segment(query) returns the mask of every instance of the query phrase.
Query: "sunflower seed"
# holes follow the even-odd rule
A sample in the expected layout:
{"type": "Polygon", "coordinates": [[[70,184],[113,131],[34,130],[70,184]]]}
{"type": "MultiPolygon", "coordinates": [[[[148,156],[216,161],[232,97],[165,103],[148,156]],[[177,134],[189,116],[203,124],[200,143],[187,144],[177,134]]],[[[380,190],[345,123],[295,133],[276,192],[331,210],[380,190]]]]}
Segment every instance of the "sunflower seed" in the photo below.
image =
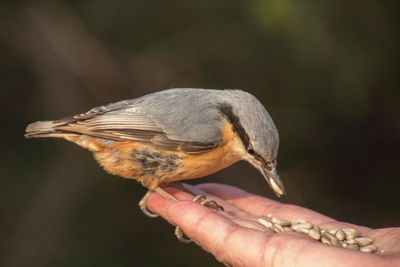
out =
{"type": "Polygon", "coordinates": [[[329,233],[334,236],[335,236],[338,230],[336,229],[331,229],[330,231],[329,229],[329,233]]]}
{"type": "Polygon", "coordinates": [[[359,250],[359,247],[356,245],[349,245],[345,248],[352,250],[359,250]]]}
{"type": "Polygon", "coordinates": [[[330,242],[333,245],[338,246],[339,244],[338,239],[333,235],[329,233],[325,233],[324,235],[323,233],[323,237],[327,238],[330,242]]]}
{"type": "Polygon", "coordinates": [[[324,237],[322,237],[321,240],[321,242],[325,244],[329,244],[330,245],[331,244],[329,240],[330,239],[328,239],[324,237]]]}
{"type": "Polygon", "coordinates": [[[345,240],[344,242],[350,245],[353,245],[358,243],[354,240],[345,240]]]}
{"type": "Polygon", "coordinates": [[[292,224],[291,229],[295,231],[298,231],[300,228],[300,224],[299,223],[297,224],[292,224]]]}
{"type": "Polygon", "coordinates": [[[346,237],[344,232],[342,231],[344,230],[338,229],[335,235],[336,237],[339,241],[343,241],[346,237]]]}
{"type": "Polygon", "coordinates": [[[279,224],[274,224],[272,228],[275,232],[284,232],[285,231],[283,227],[279,224]]]}
{"type": "Polygon", "coordinates": [[[277,227],[276,228],[274,224],[271,229],[273,232],[277,233],[281,232],[277,227]]]}
{"type": "Polygon", "coordinates": [[[308,222],[303,222],[305,223],[297,223],[291,226],[294,231],[299,231],[303,232],[303,229],[307,229],[307,230],[312,228],[312,224],[308,222]]]}
{"type": "Polygon", "coordinates": [[[350,245],[344,242],[341,242],[341,245],[342,247],[347,249],[358,250],[358,246],[356,244],[352,244],[350,245]]]}
{"type": "MultiPolygon", "coordinates": [[[[302,219],[298,219],[291,222],[285,220],[268,214],[268,218],[259,218],[258,222],[271,231],[276,233],[293,231],[306,234],[312,238],[318,240],[322,243],[341,247],[352,250],[357,250],[368,253],[372,253],[377,251],[377,247],[372,244],[373,240],[366,237],[362,237],[361,233],[355,229],[351,228],[337,229],[321,229],[316,225],[302,219]]],[[[384,253],[382,249],[380,253],[384,253]]]]}
{"type": "Polygon", "coordinates": [[[373,240],[369,238],[363,237],[358,237],[360,238],[355,238],[356,243],[361,247],[364,247],[369,245],[372,244],[373,240]]]}
{"type": "Polygon", "coordinates": [[[308,233],[309,236],[317,240],[319,240],[321,238],[321,234],[320,230],[318,226],[314,226],[314,228],[309,230],[308,233]]]}
{"type": "Polygon", "coordinates": [[[355,239],[355,238],[360,236],[360,232],[357,231],[357,230],[350,228],[346,228],[342,229],[346,235],[346,239],[349,240],[355,239]]]}
{"type": "Polygon", "coordinates": [[[303,219],[296,219],[296,220],[291,223],[294,224],[303,223],[307,223],[309,222],[303,219]]]}
{"type": "Polygon", "coordinates": [[[262,218],[259,218],[257,221],[262,225],[266,227],[267,228],[271,229],[271,228],[273,224],[270,222],[262,218]]]}
{"type": "Polygon", "coordinates": [[[274,224],[278,224],[284,227],[290,226],[291,224],[291,222],[275,217],[272,217],[272,221],[274,224]]]}
{"type": "Polygon", "coordinates": [[[366,245],[368,246],[362,247],[361,246],[360,251],[363,252],[369,253],[374,252],[377,250],[376,246],[372,245],[366,245]]]}

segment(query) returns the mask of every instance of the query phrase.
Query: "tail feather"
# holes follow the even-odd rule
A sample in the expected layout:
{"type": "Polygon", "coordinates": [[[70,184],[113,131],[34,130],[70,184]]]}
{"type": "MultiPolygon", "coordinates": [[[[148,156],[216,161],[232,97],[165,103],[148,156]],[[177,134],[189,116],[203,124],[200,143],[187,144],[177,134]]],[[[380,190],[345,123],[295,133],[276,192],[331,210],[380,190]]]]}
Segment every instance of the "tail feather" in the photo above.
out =
{"type": "Polygon", "coordinates": [[[26,129],[25,136],[26,138],[45,137],[52,137],[52,135],[57,133],[58,132],[54,127],[58,125],[58,124],[53,121],[37,121],[39,122],[32,123],[28,125],[26,129]]]}
{"type": "Polygon", "coordinates": [[[55,121],[39,121],[28,125],[26,129],[25,136],[27,138],[45,138],[49,137],[56,138],[61,138],[75,143],[93,152],[97,152],[104,148],[104,142],[99,141],[98,138],[92,137],[84,134],[84,132],[81,132],[73,128],[69,128],[68,121],[62,120],[57,120],[55,121]]]}

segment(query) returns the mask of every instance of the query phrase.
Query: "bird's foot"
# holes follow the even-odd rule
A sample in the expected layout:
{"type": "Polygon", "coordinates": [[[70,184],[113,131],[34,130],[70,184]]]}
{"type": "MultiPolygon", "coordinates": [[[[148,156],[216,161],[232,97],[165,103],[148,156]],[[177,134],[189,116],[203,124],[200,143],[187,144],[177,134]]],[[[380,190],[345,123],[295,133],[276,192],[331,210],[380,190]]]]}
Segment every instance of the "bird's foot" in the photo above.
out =
{"type": "MultiPolygon", "coordinates": [[[[207,197],[203,195],[197,195],[193,200],[193,202],[198,203],[201,205],[211,209],[215,211],[224,211],[224,208],[217,203],[216,201],[207,199],[207,197]]],[[[184,243],[189,243],[193,241],[190,238],[186,237],[184,233],[180,227],[178,225],[175,229],[175,234],[178,240],[184,243]]]]}
{"type": "MultiPolygon", "coordinates": [[[[147,192],[140,201],[139,206],[143,213],[147,216],[153,218],[158,217],[159,215],[149,210],[147,206],[147,200],[150,195],[154,190],[164,197],[173,201],[179,201],[175,197],[170,194],[163,189],[159,187],[155,188],[157,189],[152,190],[148,190],[147,192]]],[[[193,200],[193,202],[198,203],[212,210],[217,211],[222,211],[225,209],[216,202],[216,201],[208,199],[203,195],[197,195],[193,200]]],[[[193,241],[190,238],[186,237],[184,233],[180,227],[176,226],[175,230],[175,234],[178,240],[184,243],[189,243],[193,241]]],[[[188,191],[187,189],[184,191],[188,191]]]]}
{"type": "Polygon", "coordinates": [[[143,213],[147,216],[153,218],[158,217],[159,215],[155,213],[150,211],[147,206],[147,200],[150,194],[154,191],[155,191],[164,197],[172,201],[178,201],[175,197],[170,194],[160,187],[158,187],[153,190],[150,190],[150,188],[139,202],[139,206],[143,213]]]}
{"type": "Polygon", "coordinates": [[[208,199],[207,198],[205,195],[197,195],[193,200],[193,202],[198,203],[215,211],[224,211],[224,208],[217,203],[216,201],[208,199]]]}
{"type": "Polygon", "coordinates": [[[139,204],[138,204],[142,212],[147,216],[151,218],[155,218],[159,216],[159,215],[150,211],[147,206],[147,200],[149,196],[153,191],[149,189],[139,202],[139,204]]]}

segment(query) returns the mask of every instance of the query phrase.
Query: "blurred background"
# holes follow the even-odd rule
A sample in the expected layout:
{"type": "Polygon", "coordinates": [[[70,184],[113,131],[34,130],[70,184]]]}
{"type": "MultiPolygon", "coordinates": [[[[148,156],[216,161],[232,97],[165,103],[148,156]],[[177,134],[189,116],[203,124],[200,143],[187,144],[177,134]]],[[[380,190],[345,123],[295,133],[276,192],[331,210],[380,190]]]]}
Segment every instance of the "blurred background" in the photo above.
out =
{"type": "MultiPolygon", "coordinates": [[[[26,124],[38,120],[53,119],[86,111],[92,107],[173,87],[241,88],[257,96],[273,117],[281,136],[279,167],[288,195],[282,201],[304,206],[341,220],[372,227],[400,226],[400,162],[399,3],[394,0],[321,1],[269,0],[229,1],[225,0],[145,1],[96,1],[92,0],[58,1],[2,1],[0,5],[0,78],[1,115],[0,220],[0,266],[220,266],[213,257],[195,245],[180,244],[173,235],[173,227],[160,219],[149,219],[142,214],[137,203],[146,190],[134,182],[109,175],[99,168],[89,152],[63,140],[47,139],[25,140],[23,136],[26,124]]],[[[234,185],[262,196],[275,198],[262,176],[246,163],[239,163],[204,180],[234,185]]]]}

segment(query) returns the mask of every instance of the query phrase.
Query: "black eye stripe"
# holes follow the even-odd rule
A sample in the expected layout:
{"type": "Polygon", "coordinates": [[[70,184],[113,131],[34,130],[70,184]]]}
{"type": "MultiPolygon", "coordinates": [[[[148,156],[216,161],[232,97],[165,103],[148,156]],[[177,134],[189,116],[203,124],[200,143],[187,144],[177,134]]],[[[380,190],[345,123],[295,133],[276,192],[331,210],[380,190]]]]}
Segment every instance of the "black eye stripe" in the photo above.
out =
{"type": "Polygon", "coordinates": [[[226,116],[233,126],[235,131],[237,132],[247,150],[248,150],[253,147],[251,147],[249,136],[247,134],[240,121],[239,117],[235,114],[234,114],[232,106],[228,104],[224,103],[219,105],[221,113],[226,116]]]}
{"type": "Polygon", "coordinates": [[[242,125],[241,125],[239,117],[235,114],[234,114],[232,106],[228,104],[224,103],[219,105],[221,113],[226,116],[233,126],[235,131],[237,132],[243,143],[246,148],[247,152],[252,155],[255,159],[261,162],[263,166],[264,166],[268,169],[272,169],[271,165],[276,164],[276,160],[275,159],[271,161],[267,162],[261,155],[256,152],[250,142],[250,139],[242,125]]]}

